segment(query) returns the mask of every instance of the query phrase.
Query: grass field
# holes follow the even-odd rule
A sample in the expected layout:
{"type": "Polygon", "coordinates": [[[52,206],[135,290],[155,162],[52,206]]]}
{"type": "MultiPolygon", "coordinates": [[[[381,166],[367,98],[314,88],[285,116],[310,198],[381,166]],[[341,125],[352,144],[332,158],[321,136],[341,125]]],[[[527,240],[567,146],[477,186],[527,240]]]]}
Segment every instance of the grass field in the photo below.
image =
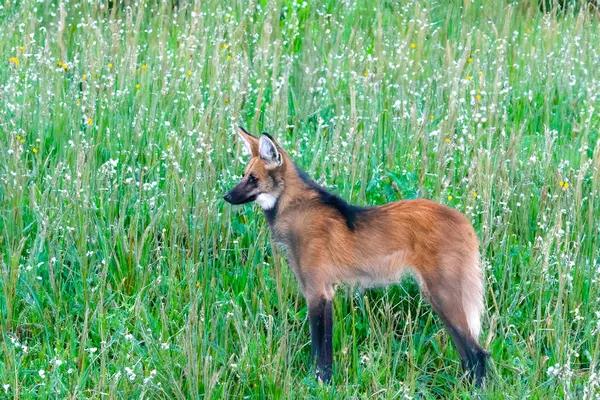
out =
{"type": "Polygon", "coordinates": [[[541,13],[536,1],[467,0],[463,1],[293,1],[225,2],[211,0],[175,6],[168,2],[51,1],[9,0],[0,3],[0,185],[0,398],[247,398],[251,399],[334,398],[469,398],[475,393],[491,399],[555,398],[600,399],[600,46],[599,15],[585,8],[541,13]],[[306,305],[283,256],[271,242],[268,227],[258,205],[231,207],[221,197],[242,175],[245,158],[233,134],[236,125],[273,134],[312,177],[350,201],[366,206],[418,196],[436,200],[466,213],[479,234],[486,281],[486,308],[481,342],[491,353],[492,366],[486,388],[477,391],[462,378],[458,354],[441,324],[412,281],[394,288],[370,290],[339,288],[334,303],[334,386],[318,386],[309,365],[310,341],[306,305]]]}

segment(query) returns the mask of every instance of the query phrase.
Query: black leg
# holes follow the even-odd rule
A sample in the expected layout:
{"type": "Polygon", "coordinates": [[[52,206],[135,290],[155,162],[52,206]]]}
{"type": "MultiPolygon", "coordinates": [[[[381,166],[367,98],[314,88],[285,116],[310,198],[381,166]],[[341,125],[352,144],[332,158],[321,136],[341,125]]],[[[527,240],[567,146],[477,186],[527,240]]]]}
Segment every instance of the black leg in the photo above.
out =
{"type": "Polygon", "coordinates": [[[463,370],[468,373],[471,378],[475,378],[476,386],[480,387],[482,384],[485,377],[486,369],[486,360],[489,355],[479,344],[466,334],[463,333],[445,321],[444,322],[460,354],[463,370]]]}
{"type": "Polygon", "coordinates": [[[311,335],[311,362],[314,364],[316,360],[316,378],[328,383],[331,380],[332,370],[332,329],[333,325],[332,316],[332,302],[322,299],[309,305],[309,315],[311,335]]]}
{"type": "Polygon", "coordinates": [[[319,368],[322,374],[321,378],[325,382],[330,382],[332,375],[333,353],[332,343],[333,335],[333,324],[332,305],[332,301],[329,300],[325,302],[324,310],[323,325],[324,330],[323,339],[321,343],[321,350],[319,356],[321,360],[319,368]]]}
{"type": "Polygon", "coordinates": [[[323,335],[323,322],[324,306],[324,302],[319,301],[314,304],[309,304],[309,311],[308,309],[310,325],[311,341],[311,362],[314,366],[315,361],[319,362],[318,361],[318,355],[323,335]]]}
{"type": "Polygon", "coordinates": [[[472,347],[472,352],[474,353],[475,363],[471,367],[475,372],[476,384],[479,388],[482,385],[486,375],[486,366],[487,358],[491,355],[486,351],[476,342],[472,347]]]}
{"type": "Polygon", "coordinates": [[[475,378],[476,386],[481,387],[486,373],[486,361],[489,354],[480,346],[478,342],[467,333],[458,328],[455,324],[451,323],[441,309],[434,301],[430,300],[433,307],[449,332],[452,339],[459,353],[463,370],[468,373],[471,379],[475,378]]]}

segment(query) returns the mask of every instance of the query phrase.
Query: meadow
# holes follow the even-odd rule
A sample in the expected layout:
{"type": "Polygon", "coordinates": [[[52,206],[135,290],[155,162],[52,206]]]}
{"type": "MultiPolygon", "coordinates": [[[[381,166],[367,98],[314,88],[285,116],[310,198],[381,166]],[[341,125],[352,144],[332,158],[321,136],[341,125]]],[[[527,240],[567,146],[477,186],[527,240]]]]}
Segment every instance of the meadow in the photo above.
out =
{"type": "Polygon", "coordinates": [[[600,16],[591,6],[541,11],[537,1],[472,0],[458,1],[217,1],[59,1],[5,0],[0,9],[0,398],[344,399],[541,398],[600,399],[600,16]],[[258,205],[230,206],[221,197],[241,177],[246,159],[233,133],[239,124],[254,133],[271,132],[313,179],[355,204],[372,205],[421,196],[463,211],[473,223],[481,241],[486,300],[481,344],[492,354],[487,386],[476,390],[462,375],[459,357],[444,328],[411,280],[389,289],[338,288],[334,303],[334,385],[317,385],[309,364],[310,342],[306,305],[281,252],[271,241],[267,224],[258,205]]]}

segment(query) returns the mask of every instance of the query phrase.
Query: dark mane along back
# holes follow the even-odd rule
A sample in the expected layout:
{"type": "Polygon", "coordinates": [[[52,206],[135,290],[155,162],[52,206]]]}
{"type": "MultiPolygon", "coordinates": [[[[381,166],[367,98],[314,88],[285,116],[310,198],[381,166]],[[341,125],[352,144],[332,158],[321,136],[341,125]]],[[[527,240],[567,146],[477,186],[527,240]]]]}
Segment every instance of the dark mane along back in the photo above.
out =
{"type": "Polygon", "coordinates": [[[367,211],[369,208],[352,205],[348,203],[340,197],[328,191],[310,179],[306,173],[305,173],[296,166],[299,176],[310,188],[318,193],[321,201],[325,205],[331,207],[338,211],[344,219],[346,224],[351,231],[355,230],[358,216],[367,211]]]}

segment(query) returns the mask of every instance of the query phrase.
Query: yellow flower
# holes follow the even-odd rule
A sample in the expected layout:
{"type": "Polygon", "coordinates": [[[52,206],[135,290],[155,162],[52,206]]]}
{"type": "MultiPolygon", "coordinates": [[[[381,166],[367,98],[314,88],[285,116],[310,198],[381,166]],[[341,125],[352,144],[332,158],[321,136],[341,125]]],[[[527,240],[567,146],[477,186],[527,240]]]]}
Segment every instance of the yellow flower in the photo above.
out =
{"type": "Polygon", "coordinates": [[[476,198],[478,196],[476,192],[473,192],[472,195],[473,198],[476,198]]]}
{"type": "Polygon", "coordinates": [[[62,67],[63,65],[64,64],[60,61],[58,61],[57,64],[57,66],[62,67]]]}
{"type": "Polygon", "coordinates": [[[16,139],[19,140],[21,139],[21,136],[20,135],[16,135],[16,139]]]}
{"type": "Polygon", "coordinates": [[[231,59],[231,55],[227,55],[226,59],[229,60],[231,59]]]}
{"type": "Polygon", "coordinates": [[[366,71],[364,74],[365,77],[368,77],[369,75],[368,71],[367,73],[366,71]]]}
{"type": "Polygon", "coordinates": [[[147,70],[147,68],[146,64],[143,64],[142,66],[142,70],[145,71],[147,70]]]}
{"type": "Polygon", "coordinates": [[[229,99],[227,98],[225,98],[225,103],[228,103],[229,101],[229,99]]]}
{"type": "Polygon", "coordinates": [[[21,139],[20,142],[22,145],[25,141],[25,139],[21,139]]]}
{"type": "Polygon", "coordinates": [[[452,142],[451,141],[451,139],[449,138],[445,138],[445,142],[448,143],[452,142]]]}
{"type": "Polygon", "coordinates": [[[567,190],[569,187],[569,183],[565,182],[564,186],[563,187],[564,190],[567,190]]]}
{"type": "Polygon", "coordinates": [[[9,58],[9,62],[14,64],[17,68],[19,64],[19,62],[18,58],[14,57],[10,57],[12,58],[9,58]]]}
{"type": "Polygon", "coordinates": [[[482,77],[483,76],[483,72],[479,72],[479,76],[482,77]]]}
{"type": "Polygon", "coordinates": [[[80,103],[80,99],[78,97],[76,100],[77,105],[78,104],[80,103]]]}
{"type": "Polygon", "coordinates": [[[448,196],[447,197],[448,201],[450,201],[454,198],[450,195],[448,196]]]}
{"type": "Polygon", "coordinates": [[[560,181],[559,184],[560,187],[564,187],[565,183],[564,181],[560,181]]]}
{"type": "Polygon", "coordinates": [[[138,89],[140,88],[140,84],[138,84],[140,83],[136,84],[135,88],[136,86],[136,89],[138,89]]]}
{"type": "Polygon", "coordinates": [[[471,57],[470,58],[469,56],[468,61],[470,64],[473,60],[473,58],[471,57]]]}
{"type": "Polygon", "coordinates": [[[22,46],[20,46],[19,49],[20,51],[24,51],[24,47],[22,46]]]}
{"type": "Polygon", "coordinates": [[[477,94],[476,97],[477,100],[480,100],[481,99],[481,95],[477,94]]]}
{"type": "Polygon", "coordinates": [[[416,44],[414,42],[410,44],[410,47],[414,49],[416,48],[416,44]]]}
{"type": "Polygon", "coordinates": [[[469,75],[467,75],[466,78],[467,81],[470,81],[471,80],[471,76],[469,75]]]}
{"type": "Polygon", "coordinates": [[[431,115],[429,116],[430,120],[434,120],[434,115],[431,115]]]}
{"type": "Polygon", "coordinates": [[[113,64],[111,63],[109,63],[108,66],[109,69],[113,67],[113,64]]]}
{"type": "Polygon", "coordinates": [[[188,70],[187,73],[188,76],[191,76],[192,74],[191,70],[188,70]]]}
{"type": "Polygon", "coordinates": [[[63,62],[63,68],[65,71],[69,69],[67,64],[64,64],[63,62]]]}
{"type": "Polygon", "coordinates": [[[195,288],[200,288],[200,283],[198,282],[196,282],[195,286],[197,287],[195,288]]]}
{"type": "Polygon", "coordinates": [[[83,80],[86,80],[87,78],[87,74],[83,74],[82,77],[83,80]]]}
{"type": "Polygon", "coordinates": [[[225,49],[228,47],[227,43],[223,43],[222,48],[225,49]]]}
{"type": "Polygon", "coordinates": [[[33,153],[37,153],[38,151],[38,149],[36,148],[34,148],[32,149],[33,153]]]}
{"type": "Polygon", "coordinates": [[[88,125],[90,125],[91,126],[93,121],[91,120],[93,119],[89,118],[87,120],[88,125]]]}
{"type": "Polygon", "coordinates": [[[530,28],[526,28],[526,30],[525,30],[527,34],[531,33],[531,32],[530,28]]]}

